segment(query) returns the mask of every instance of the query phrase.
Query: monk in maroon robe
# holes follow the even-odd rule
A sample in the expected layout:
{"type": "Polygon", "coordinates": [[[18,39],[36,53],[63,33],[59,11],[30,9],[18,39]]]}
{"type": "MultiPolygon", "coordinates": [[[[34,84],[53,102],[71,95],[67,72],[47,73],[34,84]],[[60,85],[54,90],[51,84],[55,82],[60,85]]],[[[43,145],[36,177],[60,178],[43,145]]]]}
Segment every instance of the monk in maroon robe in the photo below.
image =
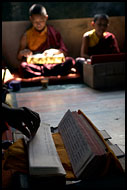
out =
{"type": "Polygon", "coordinates": [[[78,71],[82,74],[83,66],[85,59],[90,59],[92,55],[107,54],[120,53],[119,47],[115,35],[109,32],[107,32],[107,28],[109,24],[109,19],[108,15],[104,14],[99,14],[95,15],[93,20],[91,23],[91,25],[95,28],[83,34],[82,42],[81,47],[81,57],[77,58],[76,61],[76,67],[78,71]]]}
{"type": "Polygon", "coordinates": [[[22,61],[20,67],[20,71],[21,77],[27,78],[44,75],[45,76],[49,76],[66,75],[70,73],[71,72],[71,68],[74,66],[75,62],[73,58],[67,57],[66,57],[68,52],[67,48],[66,48],[61,36],[59,32],[54,29],[54,27],[46,24],[48,17],[46,10],[42,5],[35,4],[29,9],[30,21],[31,21],[33,26],[28,30],[25,33],[22,37],[20,43],[20,45],[17,58],[22,61]],[[29,64],[26,62],[26,58],[32,54],[43,53],[48,49],[52,49],[52,48],[57,50],[55,54],[58,54],[63,53],[66,58],[65,58],[65,62],[58,64],[44,64],[40,65],[36,64],[29,64]]]}

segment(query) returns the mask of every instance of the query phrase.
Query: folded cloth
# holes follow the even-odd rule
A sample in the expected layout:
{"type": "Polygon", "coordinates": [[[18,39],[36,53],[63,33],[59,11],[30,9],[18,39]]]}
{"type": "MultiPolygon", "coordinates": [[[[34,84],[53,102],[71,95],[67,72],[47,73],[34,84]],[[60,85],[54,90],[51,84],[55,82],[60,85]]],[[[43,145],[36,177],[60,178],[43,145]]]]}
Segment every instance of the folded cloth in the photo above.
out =
{"type": "Polygon", "coordinates": [[[29,169],[28,165],[28,161],[27,150],[25,146],[24,139],[19,139],[11,145],[4,153],[4,160],[5,158],[4,167],[2,167],[6,170],[8,169],[12,169],[20,172],[27,173],[28,173],[28,169],[29,169]]]}
{"type": "Polygon", "coordinates": [[[52,135],[56,148],[57,152],[60,158],[62,164],[66,172],[66,179],[75,179],[75,175],[74,175],[72,167],[67,153],[63,142],[60,134],[59,133],[56,133],[52,134],[52,135]]]}
{"type": "MultiPolygon", "coordinates": [[[[25,145],[24,140],[25,139],[19,139],[5,151],[4,156],[5,161],[4,164],[4,169],[12,169],[20,172],[27,173],[28,173],[29,169],[28,159],[27,148],[25,145]]],[[[63,166],[67,174],[66,173],[66,178],[69,179],[74,179],[75,177],[71,164],[69,159],[65,148],[61,137],[59,133],[54,133],[56,134],[52,134],[52,135],[56,148],[57,151],[63,166]]]]}

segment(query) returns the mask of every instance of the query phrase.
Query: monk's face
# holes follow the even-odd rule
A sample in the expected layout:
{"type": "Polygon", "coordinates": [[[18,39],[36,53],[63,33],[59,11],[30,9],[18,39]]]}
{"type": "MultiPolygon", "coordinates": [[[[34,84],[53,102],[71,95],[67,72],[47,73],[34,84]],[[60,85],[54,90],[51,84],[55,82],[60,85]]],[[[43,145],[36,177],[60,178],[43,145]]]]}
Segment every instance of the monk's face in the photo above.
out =
{"type": "Polygon", "coordinates": [[[37,31],[41,31],[45,28],[48,17],[48,14],[47,16],[37,15],[39,14],[30,16],[30,19],[34,27],[37,31]]]}
{"type": "Polygon", "coordinates": [[[104,19],[100,19],[102,18],[98,19],[97,18],[96,23],[95,21],[93,25],[96,31],[96,34],[101,37],[102,35],[103,37],[103,33],[107,30],[108,25],[108,21],[104,19]]]}

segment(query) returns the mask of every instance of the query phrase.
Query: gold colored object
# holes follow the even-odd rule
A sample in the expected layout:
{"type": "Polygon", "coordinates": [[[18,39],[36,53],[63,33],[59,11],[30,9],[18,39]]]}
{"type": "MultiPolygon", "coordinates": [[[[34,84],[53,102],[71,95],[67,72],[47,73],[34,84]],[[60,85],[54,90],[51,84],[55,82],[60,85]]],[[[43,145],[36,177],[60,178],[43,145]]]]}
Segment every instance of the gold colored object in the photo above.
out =
{"type": "Polygon", "coordinates": [[[63,53],[59,53],[58,50],[54,49],[50,49],[45,51],[41,54],[37,54],[33,55],[27,57],[27,63],[30,64],[57,64],[65,62],[65,57],[63,53]]]}

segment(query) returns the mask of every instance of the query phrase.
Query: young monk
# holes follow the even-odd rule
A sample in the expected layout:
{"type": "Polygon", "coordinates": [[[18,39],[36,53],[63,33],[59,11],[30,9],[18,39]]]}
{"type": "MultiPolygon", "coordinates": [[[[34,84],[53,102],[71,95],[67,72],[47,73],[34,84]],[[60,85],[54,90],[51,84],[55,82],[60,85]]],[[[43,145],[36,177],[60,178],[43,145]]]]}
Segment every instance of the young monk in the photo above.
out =
{"type": "Polygon", "coordinates": [[[94,17],[93,21],[91,23],[94,28],[94,29],[83,34],[83,36],[81,48],[81,57],[88,58],[90,58],[91,55],[104,54],[118,53],[120,52],[117,41],[114,35],[114,34],[111,33],[106,31],[109,24],[109,19],[108,15],[104,14],[96,14],[94,17]]]}
{"type": "Polygon", "coordinates": [[[58,54],[63,53],[65,57],[66,56],[67,56],[68,51],[64,44],[64,43],[61,36],[59,32],[55,30],[53,26],[47,25],[48,15],[46,9],[42,5],[38,4],[33,4],[29,10],[29,17],[32,24],[32,27],[28,30],[25,33],[22,37],[20,43],[20,45],[17,57],[20,60],[26,62],[22,62],[20,66],[20,71],[21,77],[27,78],[32,77],[44,75],[44,76],[59,75],[66,75],[69,73],[75,62],[73,58],[66,57],[66,59],[64,63],[58,64],[51,64],[45,65],[47,64],[42,64],[41,66],[36,64],[27,64],[26,59],[29,55],[47,52],[44,50],[47,50],[51,48],[55,49],[55,50],[54,54],[58,54]]]}
{"type": "Polygon", "coordinates": [[[103,54],[107,54],[120,53],[120,52],[117,40],[116,41],[115,35],[109,32],[107,32],[107,30],[109,23],[109,19],[108,15],[104,14],[96,14],[94,17],[93,21],[91,23],[94,29],[87,32],[83,34],[82,42],[81,47],[81,58],[77,58],[76,61],[76,66],[78,63],[78,69],[79,67],[81,73],[82,68],[82,64],[85,60],[86,59],[91,59],[89,58],[93,55],[103,54]]]}

